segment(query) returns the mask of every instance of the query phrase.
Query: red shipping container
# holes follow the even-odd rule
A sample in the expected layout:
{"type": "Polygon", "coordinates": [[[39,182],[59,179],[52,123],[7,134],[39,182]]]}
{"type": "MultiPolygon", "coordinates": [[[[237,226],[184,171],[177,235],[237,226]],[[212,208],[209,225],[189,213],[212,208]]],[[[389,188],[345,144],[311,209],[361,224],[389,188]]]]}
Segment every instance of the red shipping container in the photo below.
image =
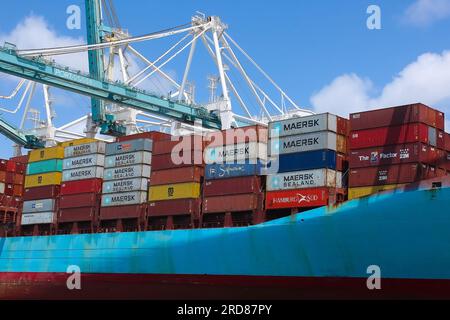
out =
{"type": "Polygon", "coordinates": [[[22,203],[22,199],[19,197],[14,196],[0,195],[0,206],[7,207],[15,209],[19,209],[20,208],[22,203]]]}
{"type": "Polygon", "coordinates": [[[372,128],[377,128],[389,126],[395,126],[410,123],[421,123],[444,130],[444,114],[421,103],[388,108],[350,114],[350,125],[352,130],[360,130],[372,128]]]}
{"type": "Polygon", "coordinates": [[[57,216],[58,223],[78,222],[91,221],[96,221],[98,217],[99,207],[83,207],[81,208],[70,208],[60,209],[57,216]]]}
{"type": "Polygon", "coordinates": [[[139,139],[151,139],[153,142],[158,141],[170,140],[171,139],[171,135],[170,134],[154,131],[150,131],[152,132],[147,132],[141,133],[125,136],[117,137],[116,141],[118,142],[122,142],[127,141],[139,139]]]}
{"type": "Polygon", "coordinates": [[[7,168],[8,160],[2,159],[0,159],[0,171],[7,171],[7,168]]]}
{"type": "Polygon", "coordinates": [[[266,193],[266,209],[278,209],[301,208],[305,208],[325,206],[329,205],[330,201],[329,202],[330,198],[334,198],[336,191],[335,189],[325,188],[315,188],[311,189],[290,190],[282,191],[275,191],[266,193]]]}
{"type": "Polygon", "coordinates": [[[13,196],[20,197],[22,197],[24,192],[24,188],[23,185],[18,184],[14,184],[16,185],[13,185],[13,196]]]}
{"type": "Polygon", "coordinates": [[[450,134],[448,133],[444,133],[444,148],[446,151],[450,151],[450,134]]]}
{"type": "Polygon", "coordinates": [[[26,163],[22,163],[14,160],[9,160],[7,163],[6,171],[8,172],[12,172],[20,174],[24,174],[26,170],[26,163]]]}
{"type": "MultiPolygon", "coordinates": [[[[17,163],[25,164],[25,166],[28,162],[28,153],[27,155],[19,156],[10,158],[9,160],[15,162],[19,162],[17,163]]],[[[26,169],[26,166],[25,167],[26,169]]]]}
{"type": "Polygon", "coordinates": [[[24,175],[20,174],[17,174],[13,172],[6,172],[6,183],[15,184],[24,184],[24,175]]]}
{"type": "Polygon", "coordinates": [[[179,200],[162,201],[150,202],[148,206],[148,216],[151,217],[171,216],[180,215],[190,215],[194,218],[199,218],[201,211],[201,199],[177,199],[179,200]]]}
{"type": "Polygon", "coordinates": [[[100,220],[114,220],[119,219],[142,218],[146,218],[147,204],[141,204],[139,205],[120,206],[112,207],[102,207],[100,210],[100,220]]]}
{"type": "MultiPolygon", "coordinates": [[[[178,168],[196,166],[204,166],[203,159],[203,151],[194,151],[192,155],[186,159],[187,163],[175,164],[172,158],[172,154],[152,155],[152,171],[171,169],[178,168]]],[[[184,160],[182,159],[175,159],[178,160],[184,160]]]]}
{"type": "Polygon", "coordinates": [[[0,182],[6,183],[6,171],[0,171],[0,182]]]}
{"type": "Polygon", "coordinates": [[[45,199],[55,198],[59,196],[60,190],[60,185],[51,185],[47,186],[43,186],[39,187],[28,188],[24,190],[23,200],[26,201],[45,199]]]}
{"type": "Polygon", "coordinates": [[[174,184],[188,182],[201,182],[201,180],[204,175],[204,167],[190,167],[180,168],[165,170],[152,171],[150,180],[152,186],[161,185],[174,184]]]}
{"type": "Polygon", "coordinates": [[[268,143],[268,129],[266,126],[256,125],[254,126],[249,126],[235,129],[231,129],[227,130],[217,131],[207,134],[206,139],[206,147],[215,147],[224,145],[228,145],[241,144],[251,142],[255,142],[268,143]]]}
{"type": "Polygon", "coordinates": [[[89,207],[98,207],[100,204],[101,194],[97,193],[82,193],[84,194],[60,195],[59,207],[62,209],[72,208],[89,207]]]}
{"type": "Polygon", "coordinates": [[[6,183],[5,186],[5,192],[4,190],[5,195],[12,196],[14,196],[14,185],[10,183],[6,183]]]}
{"type": "Polygon", "coordinates": [[[429,143],[429,127],[424,124],[409,124],[401,126],[385,127],[365,130],[353,131],[350,135],[350,150],[390,145],[393,145],[416,142],[421,142],[427,144],[429,143]]]}
{"type": "Polygon", "coordinates": [[[206,197],[241,194],[248,194],[261,193],[263,190],[263,185],[260,176],[249,176],[247,177],[243,177],[223,179],[205,181],[203,191],[203,196],[206,197]]]}
{"type": "Polygon", "coordinates": [[[152,155],[158,155],[169,154],[175,152],[179,154],[180,150],[187,151],[202,151],[204,148],[204,144],[203,137],[198,135],[187,135],[189,136],[175,137],[173,142],[171,138],[164,141],[154,141],[153,146],[152,155]]]}
{"type": "Polygon", "coordinates": [[[66,195],[86,193],[97,193],[95,194],[101,193],[103,179],[93,178],[95,179],[88,179],[75,181],[65,182],[61,183],[61,195],[66,195]]]}
{"type": "Polygon", "coordinates": [[[416,163],[414,164],[404,164],[388,166],[351,169],[349,175],[349,187],[355,187],[372,186],[396,184],[401,184],[410,183],[429,178],[432,178],[436,176],[434,168],[426,165],[416,163]]]}
{"type": "Polygon", "coordinates": [[[263,206],[263,194],[243,194],[241,195],[222,196],[210,197],[204,198],[203,205],[203,214],[214,213],[241,212],[258,210],[262,210],[263,206]]]}
{"type": "Polygon", "coordinates": [[[349,164],[350,168],[356,168],[385,165],[390,165],[404,163],[418,163],[416,162],[431,164],[439,163],[442,156],[437,149],[422,143],[410,143],[408,144],[394,145],[361,149],[351,151],[349,154],[349,164]]]}

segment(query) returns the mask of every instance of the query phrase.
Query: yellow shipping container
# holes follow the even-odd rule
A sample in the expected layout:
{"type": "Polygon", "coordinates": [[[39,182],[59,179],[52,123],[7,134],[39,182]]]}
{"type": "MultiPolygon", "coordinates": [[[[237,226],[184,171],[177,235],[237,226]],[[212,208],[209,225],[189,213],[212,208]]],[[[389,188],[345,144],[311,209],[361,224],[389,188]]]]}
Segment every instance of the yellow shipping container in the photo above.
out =
{"type": "Polygon", "coordinates": [[[98,141],[97,139],[91,138],[82,138],[80,139],[72,140],[64,142],[59,143],[59,146],[64,147],[76,146],[79,145],[86,144],[98,141]]]}
{"type": "Polygon", "coordinates": [[[29,188],[36,187],[52,185],[57,185],[61,184],[62,174],[59,172],[53,172],[51,173],[40,174],[34,175],[29,175],[25,177],[25,188],[29,188]]]}
{"type": "Polygon", "coordinates": [[[149,201],[153,201],[172,200],[180,199],[199,198],[200,196],[200,183],[179,183],[181,184],[176,184],[157,186],[151,186],[149,189],[149,201]]]}
{"type": "Polygon", "coordinates": [[[45,160],[56,159],[60,159],[64,158],[64,148],[60,146],[55,146],[57,147],[46,148],[33,150],[29,152],[29,158],[28,162],[36,162],[45,160]]]}
{"type": "Polygon", "coordinates": [[[381,192],[391,190],[405,186],[405,184],[394,184],[394,185],[372,186],[367,187],[363,187],[349,188],[348,191],[348,196],[349,200],[360,198],[375,194],[381,192]]]}

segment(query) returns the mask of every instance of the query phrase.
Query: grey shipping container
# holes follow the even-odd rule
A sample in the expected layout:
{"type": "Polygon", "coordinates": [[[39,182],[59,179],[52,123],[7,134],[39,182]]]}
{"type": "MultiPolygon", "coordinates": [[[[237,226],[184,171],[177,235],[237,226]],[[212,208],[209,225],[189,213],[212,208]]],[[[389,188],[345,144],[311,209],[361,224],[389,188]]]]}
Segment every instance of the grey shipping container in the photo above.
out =
{"type": "Polygon", "coordinates": [[[303,117],[298,117],[269,123],[269,136],[271,137],[275,134],[281,137],[323,131],[330,131],[347,136],[348,130],[348,120],[329,113],[323,113],[325,114],[320,114],[303,117]]]}
{"type": "Polygon", "coordinates": [[[347,149],[347,144],[346,137],[329,131],[322,131],[313,133],[290,136],[283,137],[279,139],[271,139],[269,146],[270,154],[273,156],[277,154],[287,154],[304,152],[328,149],[329,150],[336,151],[342,153],[346,153],[347,149]]]}
{"type": "Polygon", "coordinates": [[[40,200],[24,201],[23,204],[23,208],[22,212],[25,214],[28,213],[47,212],[54,211],[55,209],[55,199],[42,199],[40,200]]]}
{"type": "Polygon", "coordinates": [[[25,225],[44,224],[50,224],[54,223],[55,212],[42,212],[38,213],[33,213],[23,214],[21,218],[21,225],[25,225]]]}
{"type": "Polygon", "coordinates": [[[267,191],[291,190],[309,188],[329,187],[336,188],[342,188],[342,174],[343,173],[328,169],[317,169],[313,170],[309,170],[279,174],[270,176],[267,177],[267,191]]]}
{"type": "Polygon", "coordinates": [[[126,153],[130,153],[140,151],[147,151],[151,152],[153,143],[151,139],[136,139],[138,140],[133,140],[121,142],[110,143],[106,145],[106,154],[109,155],[121,154],[126,153]]]}
{"type": "Polygon", "coordinates": [[[151,163],[152,153],[145,151],[139,151],[137,152],[107,156],[105,162],[105,167],[108,168],[134,165],[141,164],[145,164],[150,165],[151,163]]]}
{"type": "Polygon", "coordinates": [[[252,164],[258,163],[257,159],[263,160],[263,161],[267,160],[267,144],[263,143],[251,142],[249,143],[245,143],[230,145],[206,148],[204,154],[205,163],[208,164],[220,163],[218,164],[238,162],[242,163],[249,163],[244,160],[254,160],[252,164]]]}
{"type": "Polygon", "coordinates": [[[147,192],[139,191],[134,192],[120,193],[102,195],[102,199],[101,204],[102,207],[119,206],[123,206],[141,204],[147,202],[147,192]]]}
{"type": "Polygon", "coordinates": [[[134,166],[130,166],[113,168],[105,169],[104,174],[104,180],[116,180],[120,179],[141,178],[150,178],[151,171],[151,167],[147,165],[136,165],[134,166]]]}
{"type": "Polygon", "coordinates": [[[64,148],[64,156],[65,158],[82,156],[85,155],[98,153],[103,154],[105,153],[105,147],[106,143],[101,141],[98,141],[89,143],[86,144],[78,145],[67,147],[64,148]]]}
{"type": "Polygon", "coordinates": [[[103,154],[89,154],[91,155],[86,155],[78,157],[67,158],[63,160],[63,170],[69,170],[82,168],[86,167],[99,166],[104,167],[105,157],[103,154]]]}
{"type": "Polygon", "coordinates": [[[103,183],[102,192],[103,194],[114,193],[126,192],[139,191],[148,191],[148,178],[135,178],[133,179],[116,180],[110,181],[106,181],[103,183]]]}
{"type": "Polygon", "coordinates": [[[89,167],[78,169],[69,170],[63,171],[62,178],[63,182],[80,180],[97,178],[101,178],[103,177],[104,169],[103,167],[96,166],[94,167],[89,167]]]}

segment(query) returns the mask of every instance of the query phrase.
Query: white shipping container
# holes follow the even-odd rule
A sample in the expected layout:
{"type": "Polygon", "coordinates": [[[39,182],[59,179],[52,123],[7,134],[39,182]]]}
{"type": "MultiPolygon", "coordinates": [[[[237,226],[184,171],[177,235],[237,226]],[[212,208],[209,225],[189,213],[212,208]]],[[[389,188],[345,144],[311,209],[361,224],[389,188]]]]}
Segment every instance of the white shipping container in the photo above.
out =
{"type": "Polygon", "coordinates": [[[49,224],[54,223],[54,217],[55,213],[53,212],[42,212],[38,213],[32,213],[22,214],[21,223],[21,225],[25,225],[44,224],[49,224]]]}
{"type": "Polygon", "coordinates": [[[103,154],[105,153],[106,143],[101,141],[97,141],[91,143],[72,146],[66,147],[64,149],[64,156],[65,158],[82,156],[85,155],[98,153],[103,154]]]}
{"type": "Polygon", "coordinates": [[[337,132],[338,129],[337,126],[338,117],[335,115],[327,113],[322,114],[312,115],[310,116],[293,118],[285,120],[273,122],[269,123],[269,135],[272,136],[274,132],[280,137],[316,132],[321,131],[330,131],[337,132]]]}
{"type": "Polygon", "coordinates": [[[282,154],[287,154],[304,152],[320,150],[327,149],[337,151],[337,136],[334,132],[324,131],[322,132],[316,132],[314,133],[283,137],[279,139],[270,140],[270,149],[269,151],[271,155],[282,154]]]}
{"type": "Polygon", "coordinates": [[[322,187],[342,188],[342,174],[343,173],[328,169],[317,169],[313,170],[310,170],[286,173],[268,176],[266,184],[267,191],[292,190],[298,189],[322,187]]]}
{"type": "Polygon", "coordinates": [[[151,167],[147,165],[137,165],[133,166],[129,166],[105,169],[104,174],[104,181],[111,180],[127,179],[136,178],[150,178],[151,171],[151,167]]]}
{"type": "Polygon", "coordinates": [[[263,143],[251,142],[250,143],[246,143],[206,148],[204,156],[206,164],[223,163],[231,163],[240,161],[244,161],[250,159],[255,160],[255,164],[257,159],[265,161],[267,160],[267,144],[263,143]]]}
{"type": "Polygon", "coordinates": [[[80,168],[98,166],[103,167],[105,162],[105,156],[102,154],[90,154],[92,155],[88,155],[77,157],[67,158],[63,160],[63,170],[79,169],[80,168]]]}
{"type": "Polygon", "coordinates": [[[119,154],[106,157],[105,163],[105,167],[108,168],[141,164],[151,165],[152,154],[150,152],[142,151],[136,152],[123,154],[119,154]]]}
{"type": "Polygon", "coordinates": [[[62,176],[62,182],[81,180],[97,178],[103,178],[104,169],[105,168],[96,166],[97,167],[89,167],[78,169],[69,170],[63,171],[62,176]]]}
{"type": "Polygon", "coordinates": [[[148,178],[135,178],[133,179],[116,180],[110,181],[104,181],[102,188],[102,194],[115,193],[125,192],[140,191],[148,191],[148,178]]]}
{"type": "Polygon", "coordinates": [[[138,191],[136,192],[119,193],[102,195],[102,200],[101,205],[102,207],[121,206],[141,204],[147,202],[147,192],[138,191]]]}

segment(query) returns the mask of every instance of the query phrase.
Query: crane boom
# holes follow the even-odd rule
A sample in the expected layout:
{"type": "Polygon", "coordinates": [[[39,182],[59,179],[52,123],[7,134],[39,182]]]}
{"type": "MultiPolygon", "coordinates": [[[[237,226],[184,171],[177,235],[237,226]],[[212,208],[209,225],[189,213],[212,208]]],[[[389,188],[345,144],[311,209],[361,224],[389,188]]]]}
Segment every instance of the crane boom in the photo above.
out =
{"type": "Polygon", "coordinates": [[[0,72],[27,79],[40,83],[110,102],[179,121],[193,124],[197,121],[201,122],[203,127],[214,129],[221,129],[221,122],[218,115],[209,112],[206,108],[199,106],[189,105],[153,95],[137,88],[132,87],[119,82],[96,79],[79,71],[73,71],[66,67],[38,58],[27,58],[17,55],[14,49],[7,47],[0,47],[0,72]]]}
{"type": "Polygon", "coordinates": [[[45,143],[41,141],[33,135],[26,135],[14,126],[10,124],[4,119],[0,118],[0,133],[19,145],[23,146],[26,148],[30,149],[43,148],[45,145],[45,143]]]}

